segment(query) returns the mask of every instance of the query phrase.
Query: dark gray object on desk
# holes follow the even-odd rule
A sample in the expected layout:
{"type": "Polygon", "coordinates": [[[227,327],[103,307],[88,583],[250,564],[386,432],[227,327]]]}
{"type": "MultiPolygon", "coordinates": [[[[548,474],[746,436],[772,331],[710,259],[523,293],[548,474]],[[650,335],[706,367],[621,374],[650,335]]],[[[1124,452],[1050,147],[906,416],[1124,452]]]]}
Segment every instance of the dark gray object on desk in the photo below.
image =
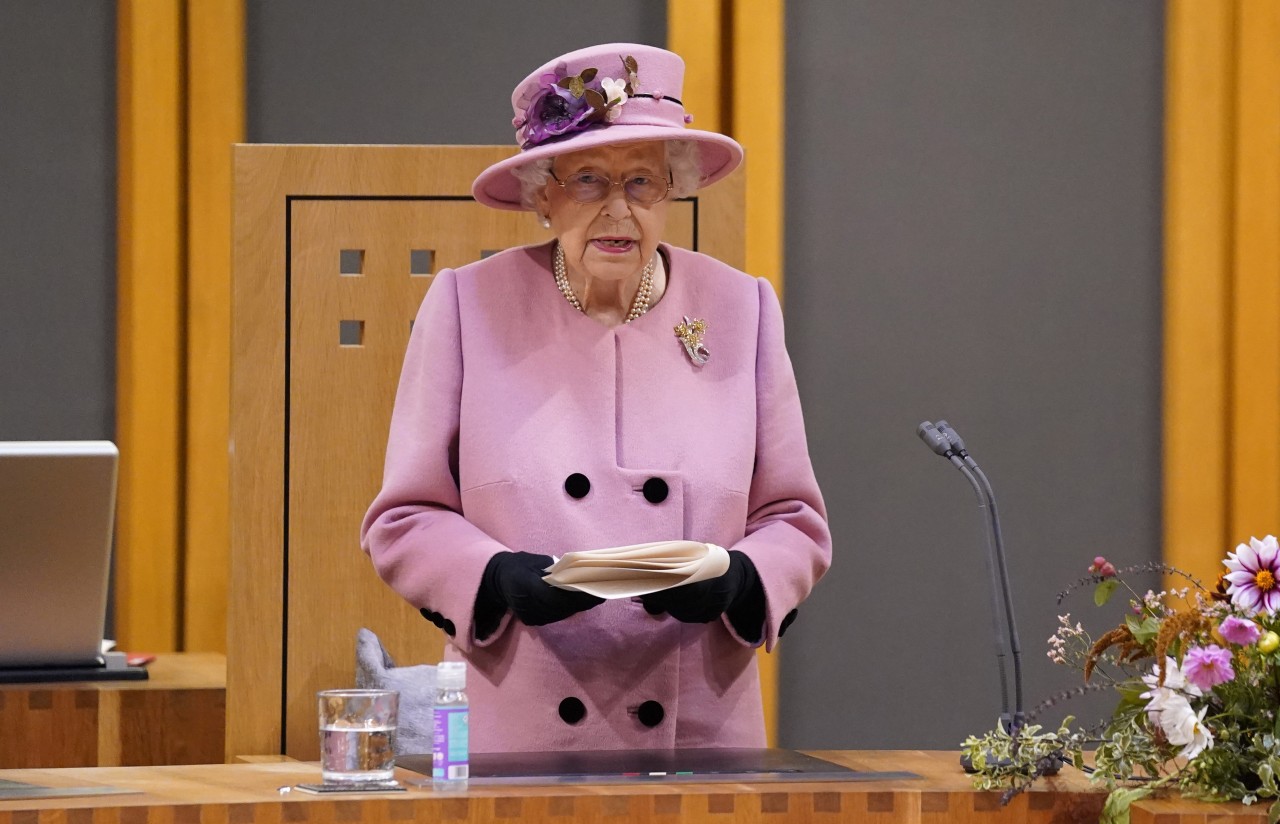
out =
{"type": "MultiPolygon", "coordinates": [[[[795,751],[780,749],[703,748],[699,749],[502,753],[473,753],[470,762],[471,785],[593,783],[675,783],[876,781],[920,778],[910,772],[874,772],[858,771],[795,751]]],[[[411,755],[396,758],[397,766],[426,775],[431,773],[431,755],[411,755]]]]}
{"type": "Polygon", "coordinates": [[[105,786],[50,787],[0,779],[0,801],[45,798],[132,794],[136,794],[141,791],[105,786]]]}

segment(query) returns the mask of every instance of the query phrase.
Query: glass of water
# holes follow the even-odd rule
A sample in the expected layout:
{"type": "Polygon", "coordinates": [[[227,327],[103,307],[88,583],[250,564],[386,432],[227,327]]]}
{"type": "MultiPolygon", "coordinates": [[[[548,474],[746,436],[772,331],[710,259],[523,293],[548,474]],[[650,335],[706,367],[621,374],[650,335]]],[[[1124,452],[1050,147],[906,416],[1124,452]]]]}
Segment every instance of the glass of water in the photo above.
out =
{"type": "Polygon", "coordinates": [[[396,731],[399,693],[391,690],[352,689],[322,691],[318,693],[322,781],[333,784],[386,781],[394,780],[394,744],[396,731]]]}

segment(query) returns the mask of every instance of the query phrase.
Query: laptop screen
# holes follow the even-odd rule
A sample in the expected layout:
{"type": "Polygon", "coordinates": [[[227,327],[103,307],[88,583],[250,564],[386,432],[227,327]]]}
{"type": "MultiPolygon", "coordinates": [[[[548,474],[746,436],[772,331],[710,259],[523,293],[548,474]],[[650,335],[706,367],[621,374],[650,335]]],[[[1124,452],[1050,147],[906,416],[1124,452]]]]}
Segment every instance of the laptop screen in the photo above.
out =
{"type": "Polygon", "coordinates": [[[61,441],[53,442],[0,442],[0,603],[0,668],[90,664],[99,660],[105,615],[114,518],[118,450],[107,441],[61,441]]]}

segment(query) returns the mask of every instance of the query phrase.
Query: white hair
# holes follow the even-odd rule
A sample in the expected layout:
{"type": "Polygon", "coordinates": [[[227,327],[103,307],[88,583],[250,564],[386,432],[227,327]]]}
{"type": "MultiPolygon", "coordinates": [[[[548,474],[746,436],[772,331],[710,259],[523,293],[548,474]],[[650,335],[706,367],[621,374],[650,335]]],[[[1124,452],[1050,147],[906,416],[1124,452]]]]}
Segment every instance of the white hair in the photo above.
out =
{"type": "MultiPolygon", "coordinates": [[[[671,197],[677,198],[690,196],[698,189],[701,181],[700,150],[695,140],[666,140],[665,145],[666,161],[671,173],[673,183],[671,197]]],[[[512,173],[519,181],[521,186],[521,203],[529,209],[537,211],[537,196],[551,179],[551,170],[554,158],[546,157],[513,168],[512,173]]]]}

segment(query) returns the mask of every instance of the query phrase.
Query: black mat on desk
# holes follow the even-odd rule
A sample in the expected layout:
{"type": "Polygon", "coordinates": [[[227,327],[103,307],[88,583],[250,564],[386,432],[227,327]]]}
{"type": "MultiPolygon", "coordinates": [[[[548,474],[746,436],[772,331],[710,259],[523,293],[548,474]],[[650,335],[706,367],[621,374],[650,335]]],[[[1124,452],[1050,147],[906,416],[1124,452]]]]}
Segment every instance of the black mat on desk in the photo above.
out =
{"type": "Polygon", "coordinates": [[[148,671],[143,667],[127,667],[123,669],[107,669],[101,666],[56,666],[52,667],[39,667],[17,668],[0,667],[0,684],[39,683],[58,683],[104,681],[140,681],[149,679],[148,671]]]}
{"type": "MultiPolygon", "coordinates": [[[[703,749],[592,751],[529,753],[473,753],[470,760],[470,780],[472,784],[620,783],[643,782],[688,782],[695,783],[757,781],[792,782],[861,781],[919,778],[916,774],[905,772],[870,772],[858,771],[808,755],[786,749],[748,749],[707,748],[703,749]]],[[[397,766],[430,776],[432,763],[430,754],[396,757],[397,766]]]]}

